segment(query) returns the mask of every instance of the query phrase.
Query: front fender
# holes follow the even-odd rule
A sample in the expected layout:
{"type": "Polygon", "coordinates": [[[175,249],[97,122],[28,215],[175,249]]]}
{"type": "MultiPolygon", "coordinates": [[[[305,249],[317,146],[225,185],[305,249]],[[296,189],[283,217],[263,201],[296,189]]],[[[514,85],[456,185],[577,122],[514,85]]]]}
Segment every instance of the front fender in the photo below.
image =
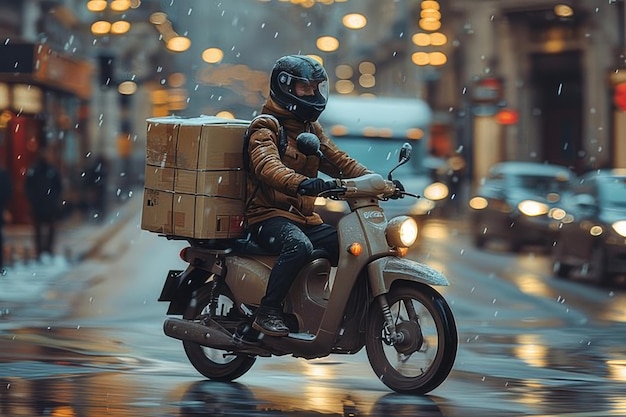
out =
{"type": "Polygon", "coordinates": [[[443,274],[429,266],[421,263],[404,258],[390,256],[375,260],[368,264],[368,273],[372,290],[373,296],[377,296],[388,292],[393,282],[397,280],[404,280],[418,282],[433,286],[447,286],[450,284],[443,274]]]}

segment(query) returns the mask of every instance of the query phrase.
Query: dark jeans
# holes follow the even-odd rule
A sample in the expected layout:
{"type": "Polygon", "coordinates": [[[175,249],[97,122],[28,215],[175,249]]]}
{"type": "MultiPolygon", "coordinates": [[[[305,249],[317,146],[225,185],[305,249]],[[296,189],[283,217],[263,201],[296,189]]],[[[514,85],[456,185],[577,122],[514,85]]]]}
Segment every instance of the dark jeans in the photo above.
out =
{"type": "Polygon", "coordinates": [[[35,243],[36,257],[40,258],[43,253],[53,254],[53,250],[56,227],[56,219],[43,218],[34,218],[35,243]]]}
{"type": "Polygon", "coordinates": [[[304,226],[298,225],[282,217],[267,220],[251,227],[252,237],[262,248],[279,253],[277,260],[270,274],[266,293],[261,302],[261,306],[280,308],[292,284],[301,268],[308,262],[314,249],[324,249],[328,254],[332,265],[337,266],[339,253],[337,231],[335,227],[327,224],[315,226],[304,226]]]}

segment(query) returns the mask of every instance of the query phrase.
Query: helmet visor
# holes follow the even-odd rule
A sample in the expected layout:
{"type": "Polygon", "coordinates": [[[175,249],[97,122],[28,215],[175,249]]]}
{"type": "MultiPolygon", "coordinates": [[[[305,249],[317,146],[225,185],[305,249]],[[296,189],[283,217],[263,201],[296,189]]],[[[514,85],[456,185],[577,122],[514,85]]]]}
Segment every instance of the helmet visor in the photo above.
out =
{"type": "Polygon", "coordinates": [[[291,96],[297,100],[312,104],[325,104],[328,97],[329,89],[329,85],[327,79],[313,80],[296,76],[283,71],[279,75],[278,79],[280,88],[285,95],[291,96]]]}

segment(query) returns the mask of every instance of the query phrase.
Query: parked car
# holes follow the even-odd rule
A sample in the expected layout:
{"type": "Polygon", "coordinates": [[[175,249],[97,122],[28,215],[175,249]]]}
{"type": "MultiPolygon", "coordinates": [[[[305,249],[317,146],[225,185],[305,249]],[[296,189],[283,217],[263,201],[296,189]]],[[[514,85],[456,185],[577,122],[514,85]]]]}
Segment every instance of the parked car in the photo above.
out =
{"type": "Polygon", "coordinates": [[[559,208],[563,195],[570,190],[575,174],[566,167],[555,165],[530,162],[502,162],[491,167],[487,176],[469,202],[473,239],[475,246],[481,248],[491,240],[507,241],[511,250],[517,251],[527,244],[535,244],[552,245],[556,237],[558,222],[565,212],[559,208]]]}
{"type": "Polygon", "coordinates": [[[566,278],[576,269],[579,274],[600,284],[610,284],[616,275],[626,274],[626,170],[611,170],[607,169],[590,172],[580,177],[574,188],[574,193],[565,202],[564,208],[567,213],[563,219],[553,253],[553,263],[555,275],[566,278]]]}

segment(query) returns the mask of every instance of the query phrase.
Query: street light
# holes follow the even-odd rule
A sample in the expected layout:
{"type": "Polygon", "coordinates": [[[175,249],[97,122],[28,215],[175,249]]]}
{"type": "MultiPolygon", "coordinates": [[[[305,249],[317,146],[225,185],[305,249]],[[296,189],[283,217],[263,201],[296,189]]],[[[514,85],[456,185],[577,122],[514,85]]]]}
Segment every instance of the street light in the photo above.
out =
{"type": "Polygon", "coordinates": [[[366,26],[367,20],[365,16],[361,14],[355,13],[351,13],[345,15],[342,20],[344,26],[350,29],[360,29],[366,26]]]}
{"type": "Polygon", "coordinates": [[[203,61],[208,63],[213,64],[220,62],[223,58],[224,54],[222,50],[218,48],[208,48],[203,51],[201,56],[203,61]]]}
{"type": "Polygon", "coordinates": [[[95,35],[104,35],[110,32],[111,28],[111,23],[107,21],[95,21],[91,26],[91,32],[95,35]]]}
{"type": "Polygon", "coordinates": [[[90,0],[87,4],[87,9],[92,12],[101,12],[105,10],[107,6],[107,1],[105,0],[90,0]]]}
{"type": "Polygon", "coordinates": [[[189,38],[182,36],[175,36],[167,41],[167,49],[168,49],[174,52],[181,52],[185,51],[189,49],[191,45],[191,41],[189,38]]]}
{"type": "Polygon", "coordinates": [[[322,36],[317,39],[316,44],[317,48],[324,52],[333,52],[337,50],[339,46],[339,41],[335,37],[329,36],[322,36]]]}
{"type": "Polygon", "coordinates": [[[130,30],[131,26],[130,22],[125,21],[121,20],[115,22],[111,24],[110,33],[118,35],[126,33],[130,30]]]}

